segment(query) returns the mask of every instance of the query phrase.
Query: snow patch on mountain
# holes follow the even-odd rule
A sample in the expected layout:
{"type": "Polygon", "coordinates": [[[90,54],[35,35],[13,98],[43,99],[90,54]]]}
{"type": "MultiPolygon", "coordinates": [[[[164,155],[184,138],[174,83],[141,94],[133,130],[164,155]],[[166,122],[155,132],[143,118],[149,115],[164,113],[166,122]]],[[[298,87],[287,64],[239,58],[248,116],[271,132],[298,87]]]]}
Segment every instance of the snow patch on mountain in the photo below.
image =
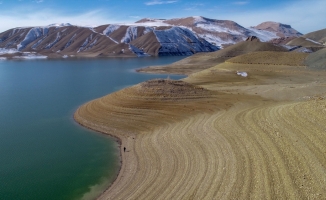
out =
{"type": "Polygon", "coordinates": [[[22,29],[20,28],[17,28],[13,29],[14,30],[10,33],[9,37],[13,36],[14,35],[22,29]]]}
{"type": "Polygon", "coordinates": [[[105,35],[110,39],[117,44],[118,44],[120,43],[109,36],[109,35],[121,27],[121,25],[113,24],[109,25],[103,32],[104,36],[105,35]]]}
{"type": "MultiPolygon", "coordinates": [[[[235,44],[236,42],[232,40],[224,40],[219,37],[212,34],[199,34],[199,36],[203,38],[210,43],[220,48],[224,47],[221,45],[226,44],[235,44]]],[[[243,40],[245,39],[244,37],[243,40]]]]}
{"type": "Polygon", "coordinates": [[[292,48],[297,48],[297,46],[285,45],[280,45],[283,47],[289,50],[290,51],[294,49],[292,48]]]}
{"type": "Polygon", "coordinates": [[[146,53],[142,50],[130,44],[129,45],[129,50],[133,52],[139,57],[150,56],[150,55],[146,53]]]}
{"type": "Polygon", "coordinates": [[[29,44],[31,43],[42,36],[48,33],[48,28],[35,27],[35,28],[30,29],[30,30],[26,35],[23,41],[17,45],[17,50],[21,51],[22,50],[29,44]]]}
{"type": "Polygon", "coordinates": [[[145,27],[145,29],[143,33],[144,35],[148,33],[153,31],[154,30],[156,29],[153,27],[145,27]]]}
{"type": "Polygon", "coordinates": [[[55,23],[53,24],[52,24],[44,26],[39,26],[31,27],[29,26],[16,28],[15,31],[17,31],[17,32],[22,29],[33,28],[35,28],[48,29],[52,27],[56,27],[56,29],[59,28],[67,26],[74,26],[69,23],[55,23]]]}
{"type": "Polygon", "coordinates": [[[194,16],[191,18],[194,18],[194,22],[195,24],[199,23],[203,23],[207,21],[201,16],[194,16]]]}
{"type": "Polygon", "coordinates": [[[116,25],[112,24],[113,25],[109,25],[103,32],[104,35],[108,36],[113,32],[121,27],[120,25],[116,25]]]}
{"type": "Polygon", "coordinates": [[[99,33],[95,31],[93,27],[91,27],[88,29],[95,33],[99,33]]]}
{"type": "Polygon", "coordinates": [[[91,47],[95,46],[98,40],[98,38],[96,38],[87,48],[87,50],[93,48],[91,47]]]}
{"type": "Polygon", "coordinates": [[[57,32],[57,34],[56,38],[53,42],[48,44],[49,45],[46,45],[45,49],[50,49],[52,47],[59,41],[61,37],[60,32],[57,32]]]}
{"type": "Polygon", "coordinates": [[[273,32],[265,30],[260,30],[253,28],[249,27],[251,28],[246,28],[250,31],[250,35],[258,37],[262,42],[264,42],[277,38],[279,38],[275,32],[273,32]]]}
{"type": "Polygon", "coordinates": [[[186,28],[176,27],[172,27],[172,28],[165,30],[155,30],[154,32],[158,41],[160,42],[161,46],[159,53],[161,55],[191,55],[197,52],[208,52],[218,50],[218,48],[208,43],[207,41],[203,40],[199,40],[199,38],[190,30],[186,28]]]}
{"type": "Polygon", "coordinates": [[[36,50],[35,49],[47,38],[45,35],[44,37],[38,40],[32,47],[32,49],[36,50]]]}
{"type": "Polygon", "coordinates": [[[223,32],[232,34],[237,35],[241,35],[242,33],[238,31],[229,29],[228,28],[216,25],[207,23],[208,24],[204,24],[200,23],[202,24],[197,24],[196,26],[205,30],[215,32],[223,32]]]}
{"type": "Polygon", "coordinates": [[[174,26],[170,24],[163,22],[166,20],[164,19],[153,19],[145,18],[147,19],[143,19],[148,21],[144,22],[140,22],[132,23],[125,23],[122,25],[131,26],[149,26],[153,27],[168,26],[174,26]]]}
{"type": "Polygon", "coordinates": [[[72,26],[70,23],[56,23],[48,25],[48,27],[59,27],[72,26]]]}
{"type": "Polygon", "coordinates": [[[308,53],[313,53],[313,51],[312,50],[305,47],[300,47],[302,48],[299,48],[293,51],[295,52],[308,53]]]}
{"type": "Polygon", "coordinates": [[[82,44],[77,52],[78,53],[81,51],[83,51],[91,39],[92,38],[92,34],[88,37],[87,37],[83,44],[82,44]]]}
{"type": "Polygon", "coordinates": [[[125,43],[127,44],[131,42],[133,40],[137,38],[137,33],[138,27],[136,26],[129,26],[126,31],[126,32],[125,36],[121,39],[121,43],[125,43]]]}
{"type": "Polygon", "coordinates": [[[77,35],[76,32],[69,40],[66,44],[64,48],[66,49],[67,48],[71,45],[74,39],[77,35]]]}
{"type": "Polygon", "coordinates": [[[118,44],[120,43],[109,36],[107,36],[107,37],[117,44],[118,44]]]}
{"type": "Polygon", "coordinates": [[[311,39],[307,38],[304,39],[306,40],[316,44],[322,45],[324,44],[321,44],[321,43],[311,39]]]}
{"type": "Polygon", "coordinates": [[[77,52],[78,54],[80,51],[84,51],[90,49],[94,46],[95,46],[98,40],[98,38],[95,38],[93,42],[92,39],[93,41],[93,34],[90,35],[86,38],[84,42],[80,47],[77,52]]]}

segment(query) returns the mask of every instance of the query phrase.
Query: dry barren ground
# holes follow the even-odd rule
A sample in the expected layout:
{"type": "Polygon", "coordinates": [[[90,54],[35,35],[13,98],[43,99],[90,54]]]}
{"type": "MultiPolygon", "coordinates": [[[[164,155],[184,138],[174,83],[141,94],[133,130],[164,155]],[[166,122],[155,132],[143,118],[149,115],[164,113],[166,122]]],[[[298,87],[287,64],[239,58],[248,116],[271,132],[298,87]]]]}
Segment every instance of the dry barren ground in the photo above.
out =
{"type": "Polygon", "coordinates": [[[123,163],[119,176],[114,183],[99,199],[326,199],[326,102],[325,98],[326,92],[326,72],[307,69],[303,66],[290,66],[277,64],[245,64],[228,62],[191,75],[183,81],[157,80],[146,82],[114,93],[81,106],[75,114],[75,119],[84,126],[119,137],[122,141],[121,148],[123,163]],[[237,76],[238,71],[247,71],[248,77],[237,76]]]}

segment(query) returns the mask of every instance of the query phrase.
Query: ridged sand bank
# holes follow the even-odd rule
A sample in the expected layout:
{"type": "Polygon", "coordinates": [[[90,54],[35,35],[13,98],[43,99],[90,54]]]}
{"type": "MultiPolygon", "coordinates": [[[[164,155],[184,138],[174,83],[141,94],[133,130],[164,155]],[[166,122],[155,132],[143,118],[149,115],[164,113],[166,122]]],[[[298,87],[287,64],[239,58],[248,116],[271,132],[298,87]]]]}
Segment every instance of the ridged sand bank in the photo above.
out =
{"type": "Polygon", "coordinates": [[[308,70],[301,66],[246,64],[224,63],[214,67],[191,75],[182,81],[164,80],[154,80],[142,83],[90,102],[80,107],[75,114],[76,121],[89,128],[118,137],[121,141],[122,167],[118,177],[111,187],[102,194],[98,199],[326,199],[326,99],[326,85],[325,72],[308,70]],[[248,77],[237,76],[238,71],[247,71],[248,77]]]}

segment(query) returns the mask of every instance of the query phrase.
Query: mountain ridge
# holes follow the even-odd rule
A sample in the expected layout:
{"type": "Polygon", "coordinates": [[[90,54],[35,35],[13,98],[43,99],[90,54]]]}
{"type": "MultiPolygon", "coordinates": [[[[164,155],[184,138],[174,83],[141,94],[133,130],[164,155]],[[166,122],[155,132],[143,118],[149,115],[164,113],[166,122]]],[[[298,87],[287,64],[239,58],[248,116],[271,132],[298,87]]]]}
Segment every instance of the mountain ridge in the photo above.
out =
{"type": "MultiPolygon", "coordinates": [[[[143,56],[190,55],[200,52],[210,52],[218,50],[224,46],[240,42],[251,36],[255,36],[264,41],[275,38],[279,38],[276,33],[286,32],[290,34],[300,34],[299,32],[285,29],[276,30],[274,32],[262,29],[250,28],[245,28],[233,21],[229,20],[223,20],[211,19],[199,16],[170,19],[155,19],[145,18],[134,23],[124,24],[109,24],[93,27],[81,26],[77,26],[66,23],[58,23],[47,26],[27,27],[23,27],[10,29],[0,34],[0,48],[5,49],[16,49],[17,53],[22,52],[33,52],[51,57],[66,57],[70,56],[85,57],[110,57],[143,56]]],[[[285,28],[292,27],[286,24],[285,28]]]]}
{"type": "Polygon", "coordinates": [[[301,33],[294,29],[289,25],[284,24],[276,22],[264,22],[256,26],[246,28],[235,22],[230,20],[222,20],[212,19],[200,16],[193,16],[191,17],[180,18],[170,19],[157,19],[145,18],[135,22],[144,25],[147,23],[152,24],[156,22],[161,24],[186,27],[190,29],[200,36],[207,40],[209,42],[221,47],[226,44],[234,44],[238,42],[243,41],[247,38],[251,36],[257,36],[260,40],[265,42],[274,39],[282,37],[298,37],[302,35],[301,33]]]}

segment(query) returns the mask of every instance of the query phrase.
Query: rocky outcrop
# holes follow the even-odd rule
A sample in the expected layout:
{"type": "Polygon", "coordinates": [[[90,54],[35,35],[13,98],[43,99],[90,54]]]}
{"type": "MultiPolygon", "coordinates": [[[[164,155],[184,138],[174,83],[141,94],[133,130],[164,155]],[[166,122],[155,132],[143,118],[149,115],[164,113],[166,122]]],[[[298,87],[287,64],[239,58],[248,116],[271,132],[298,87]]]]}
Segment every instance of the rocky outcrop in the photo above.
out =
{"type": "Polygon", "coordinates": [[[259,38],[258,38],[255,36],[251,36],[249,37],[244,41],[260,41],[259,38]]]}

